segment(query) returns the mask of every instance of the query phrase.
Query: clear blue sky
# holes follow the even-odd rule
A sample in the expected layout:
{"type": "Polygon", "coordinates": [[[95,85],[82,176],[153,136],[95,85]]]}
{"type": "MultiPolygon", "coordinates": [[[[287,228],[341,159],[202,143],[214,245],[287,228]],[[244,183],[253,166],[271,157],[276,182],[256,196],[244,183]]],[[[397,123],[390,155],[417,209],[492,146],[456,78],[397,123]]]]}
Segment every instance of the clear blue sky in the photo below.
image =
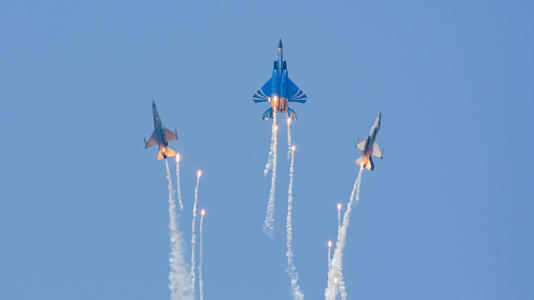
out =
{"type": "Polygon", "coordinates": [[[187,213],[181,215],[180,227],[189,239],[195,172],[200,167],[204,172],[200,189],[200,206],[208,210],[205,226],[205,299],[290,299],[285,256],[285,219],[289,162],[285,157],[285,130],[281,130],[274,240],[270,240],[261,231],[270,179],[262,175],[270,138],[270,122],[259,119],[267,105],[252,103],[251,96],[270,77],[278,38],[283,39],[290,78],[310,96],[307,104],[292,106],[302,117],[293,125],[293,140],[297,147],[294,198],[294,251],[305,299],[323,299],[327,268],[327,241],[336,235],[336,202],[347,202],[356,173],[356,138],[366,136],[379,108],[384,113],[378,140],[386,152],[373,173],[364,173],[360,204],[354,212],[349,229],[344,272],[350,299],[534,299],[534,206],[532,193],[534,86],[534,4],[530,1],[382,1],[219,1],[113,1],[5,1],[0,4],[0,131],[3,142],[0,152],[0,299],[168,299],[168,238],[167,191],[164,164],[155,160],[155,149],[144,150],[143,141],[152,131],[151,101],[154,97],[165,125],[177,129],[181,139],[171,145],[183,155],[182,186],[187,213]]]}

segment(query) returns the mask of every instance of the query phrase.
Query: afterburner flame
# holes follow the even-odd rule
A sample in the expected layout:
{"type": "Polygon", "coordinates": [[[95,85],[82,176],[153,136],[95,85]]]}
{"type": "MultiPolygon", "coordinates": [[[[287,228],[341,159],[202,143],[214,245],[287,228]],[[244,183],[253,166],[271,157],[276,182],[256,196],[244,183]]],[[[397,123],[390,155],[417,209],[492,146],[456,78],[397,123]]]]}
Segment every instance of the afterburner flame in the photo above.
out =
{"type": "Polygon", "coordinates": [[[205,209],[202,209],[201,212],[201,216],[204,216],[206,212],[205,209]]]}
{"type": "Polygon", "coordinates": [[[331,248],[332,246],[332,242],[333,241],[329,240],[327,246],[328,244],[328,248],[331,248]]]}
{"type": "Polygon", "coordinates": [[[176,156],[176,161],[179,162],[181,158],[180,153],[177,153],[176,156]]]}
{"type": "Polygon", "coordinates": [[[337,209],[340,210],[342,209],[342,204],[340,203],[337,204],[337,209]]]}
{"type": "Polygon", "coordinates": [[[202,172],[203,171],[199,170],[197,172],[197,178],[200,178],[202,176],[202,172]]]}

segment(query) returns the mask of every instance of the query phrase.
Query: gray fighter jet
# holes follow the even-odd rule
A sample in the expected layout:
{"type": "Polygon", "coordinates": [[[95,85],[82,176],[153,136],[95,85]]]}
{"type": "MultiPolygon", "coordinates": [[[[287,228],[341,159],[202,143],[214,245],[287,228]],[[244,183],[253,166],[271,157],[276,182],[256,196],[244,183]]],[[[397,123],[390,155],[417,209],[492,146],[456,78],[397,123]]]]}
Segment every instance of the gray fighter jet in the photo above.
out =
{"type": "Polygon", "coordinates": [[[365,167],[369,170],[374,170],[374,165],[371,156],[372,155],[382,159],[383,155],[383,150],[381,150],[376,140],[376,137],[380,127],[381,116],[381,112],[379,112],[376,119],[374,124],[371,129],[369,135],[365,138],[357,143],[355,147],[362,151],[362,157],[356,160],[356,164],[363,168],[365,167]]]}
{"type": "Polygon", "coordinates": [[[159,145],[159,151],[157,156],[157,160],[161,160],[164,158],[176,156],[176,152],[168,146],[168,142],[174,140],[178,140],[176,128],[174,132],[163,126],[160,118],[154,101],[153,100],[152,107],[154,123],[154,130],[148,141],[145,138],[145,149],[154,146],[159,145]]]}

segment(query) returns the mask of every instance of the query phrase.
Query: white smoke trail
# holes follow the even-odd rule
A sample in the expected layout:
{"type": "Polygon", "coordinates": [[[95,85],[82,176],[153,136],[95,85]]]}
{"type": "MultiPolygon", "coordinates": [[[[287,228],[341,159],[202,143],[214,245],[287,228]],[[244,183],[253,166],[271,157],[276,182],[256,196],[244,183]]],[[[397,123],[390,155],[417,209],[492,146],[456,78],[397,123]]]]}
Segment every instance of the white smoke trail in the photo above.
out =
{"type": "Polygon", "coordinates": [[[339,231],[341,226],[341,217],[340,219],[341,214],[342,204],[340,203],[339,202],[337,206],[338,212],[337,216],[338,228],[338,233],[339,235],[339,231]]]}
{"type": "Polygon", "coordinates": [[[179,153],[177,153],[176,158],[176,162],[177,166],[176,167],[177,185],[177,192],[180,210],[184,210],[182,209],[184,208],[181,194],[180,175],[180,161],[181,157],[179,153]]]}
{"type": "Polygon", "coordinates": [[[287,126],[288,134],[287,132],[288,144],[288,159],[290,158],[292,150],[292,142],[291,131],[291,127],[292,119],[288,117],[287,120],[287,126]]]}
{"type": "Polygon", "coordinates": [[[264,171],[264,176],[268,175],[268,171],[272,168],[273,162],[273,156],[275,139],[277,134],[276,112],[273,108],[273,117],[272,132],[268,156],[268,160],[265,166],[264,171]]]}
{"type": "Polygon", "coordinates": [[[198,242],[200,243],[199,248],[199,264],[198,268],[199,276],[199,288],[200,300],[204,300],[203,286],[204,286],[202,273],[203,259],[203,223],[205,212],[204,208],[201,211],[200,225],[199,230],[200,241],[198,242]]]}
{"type": "Polygon", "coordinates": [[[346,243],[346,235],[350,220],[350,216],[354,200],[359,201],[359,197],[360,187],[363,169],[360,165],[358,176],[354,184],[346,210],[343,217],[343,222],[338,233],[338,237],[334,253],[328,273],[328,278],[327,287],[325,290],[325,300],[334,300],[335,296],[337,283],[340,282],[340,290],[342,299],[346,299],[347,295],[344,285],[342,275],[342,260],[343,250],[346,243]]]}
{"type": "Polygon", "coordinates": [[[169,224],[171,248],[171,252],[169,258],[170,267],[169,280],[169,287],[171,294],[171,300],[186,299],[193,299],[193,298],[188,281],[189,275],[186,270],[185,261],[183,256],[182,237],[180,232],[177,227],[175,210],[176,212],[176,205],[174,201],[171,175],[167,160],[165,160],[166,166],[169,195],[169,224]]]}
{"type": "Polygon", "coordinates": [[[288,208],[286,222],[287,238],[286,247],[287,245],[287,250],[286,254],[288,266],[286,270],[290,278],[291,287],[293,299],[297,300],[301,300],[304,298],[304,294],[302,293],[298,284],[298,274],[295,266],[293,261],[292,238],[292,209],[293,195],[292,191],[293,187],[294,169],[294,153],[295,147],[293,146],[291,150],[291,160],[289,177],[288,200],[288,208]]]}
{"type": "Polygon", "coordinates": [[[198,200],[199,180],[201,176],[202,172],[200,170],[198,171],[197,172],[197,181],[195,189],[194,203],[193,208],[192,226],[191,249],[191,288],[194,292],[195,290],[195,282],[196,278],[195,273],[195,254],[196,234],[195,232],[196,224],[197,208],[198,200]]]}
{"type": "Polygon", "coordinates": [[[278,128],[276,120],[277,120],[277,114],[275,110],[273,113],[273,141],[271,149],[272,153],[272,172],[271,185],[269,194],[269,198],[267,208],[266,216],[263,229],[268,236],[272,238],[274,229],[273,224],[274,220],[275,198],[276,179],[277,167],[277,134],[278,128]]]}
{"type": "MultiPolygon", "coordinates": [[[[337,279],[339,289],[341,292],[342,298],[344,294],[345,296],[347,292],[343,293],[343,291],[346,291],[342,270],[341,270],[339,275],[337,279]]],[[[337,207],[338,209],[338,213],[337,218],[338,226],[337,231],[338,229],[338,236],[341,228],[341,214],[342,204],[340,203],[338,203],[337,207]]],[[[342,299],[345,300],[346,300],[346,297],[342,299]]]]}
{"type": "Polygon", "coordinates": [[[331,253],[332,241],[329,240],[327,246],[328,244],[328,269],[330,269],[331,263],[331,253]]]}

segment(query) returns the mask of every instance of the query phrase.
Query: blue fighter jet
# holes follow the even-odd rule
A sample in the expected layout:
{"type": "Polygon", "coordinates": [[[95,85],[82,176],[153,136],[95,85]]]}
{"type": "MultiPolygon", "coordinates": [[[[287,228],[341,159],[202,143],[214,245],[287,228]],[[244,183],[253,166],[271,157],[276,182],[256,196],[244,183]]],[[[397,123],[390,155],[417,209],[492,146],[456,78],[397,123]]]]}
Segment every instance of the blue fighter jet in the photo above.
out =
{"type": "Polygon", "coordinates": [[[148,141],[145,138],[145,149],[154,146],[158,145],[159,149],[157,157],[157,160],[161,160],[164,158],[176,156],[176,152],[168,146],[168,142],[172,140],[178,140],[176,128],[174,132],[163,126],[162,122],[160,118],[154,101],[153,100],[152,107],[154,123],[154,130],[150,137],[148,141]]]}
{"type": "Polygon", "coordinates": [[[262,117],[265,120],[273,118],[273,109],[275,113],[285,113],[287,117],[294,120],[298,118],[298,115],[288,106],[289,102],[305,103],[308,99],[306,95],[288,78],[288,74],[286,61],[283,60],[283,51],[282,42],[280,38],[278,45],[278,57],[277,61],[274,61],[274,67],[271,79],[261,87],[253,97],[254,103],[266,102],[268,101],[272,107],[265,111],[262,117]]]}

